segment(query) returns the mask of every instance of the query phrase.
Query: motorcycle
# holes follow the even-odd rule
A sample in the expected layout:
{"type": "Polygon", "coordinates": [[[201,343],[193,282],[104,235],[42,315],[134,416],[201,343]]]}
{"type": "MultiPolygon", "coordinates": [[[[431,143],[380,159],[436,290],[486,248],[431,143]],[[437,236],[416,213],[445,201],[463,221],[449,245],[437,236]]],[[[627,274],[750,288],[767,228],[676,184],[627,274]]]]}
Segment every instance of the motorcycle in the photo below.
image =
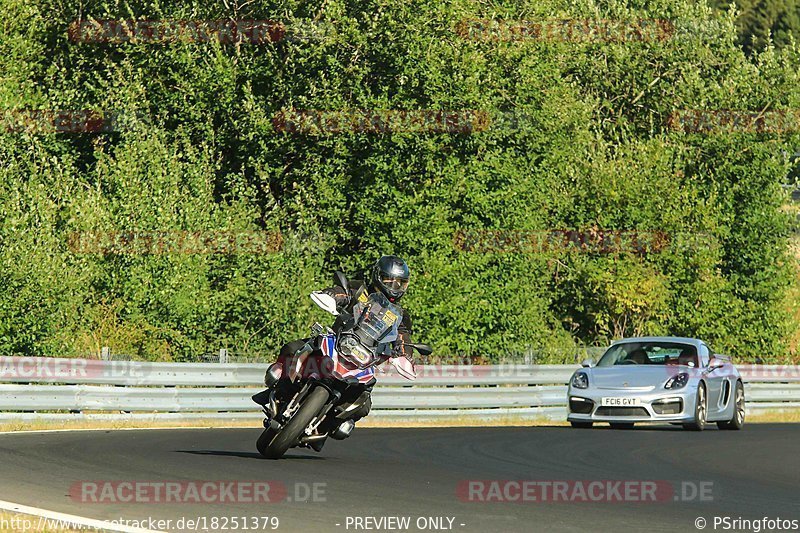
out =
{"type": "MultiPolygon", "coordinates": [[[[264,430],[257,442],[257,450],[265,457],[275,459],[282,457],[290,447],[306,447],[319,451],[327,438],[342,440],[350,436],[355,424],[351,415],[371,400],[368,388],[376,383],[375,368],[387,361],[406,379],[412,380],[416,377],[412,362],[402,355],[392,351],[392,343],[397,340],[403,311],[380,292],[370,294],[362,287],[352,297],[357,299],[351,313],[338,309],[333,298],[321,292],[313,292],[310,297],[319,307],[337,317],[332,328],[316,323],[311,327],[312,335],[288,360],[278,360],[267,369],[265,379],[267,389],[253,396],[253,400],[261,406],[265,415],[264,430]]],[[[411,348],[423,355],[429,355],[433,350],[425,344],[410,344],[411,348]]],[[[340,272],[336,272],[337,283],[349,294],[347,278],[340,272]]]]}

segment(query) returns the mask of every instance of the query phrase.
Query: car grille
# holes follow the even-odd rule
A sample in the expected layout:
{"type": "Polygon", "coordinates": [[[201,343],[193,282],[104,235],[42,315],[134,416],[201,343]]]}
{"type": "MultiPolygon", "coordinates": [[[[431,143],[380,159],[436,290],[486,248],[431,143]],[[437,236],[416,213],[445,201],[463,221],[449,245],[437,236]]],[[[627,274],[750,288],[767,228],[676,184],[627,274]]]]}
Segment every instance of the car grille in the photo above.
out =
{"type": "Polygon", "coordinates": [[[570,398],[569,403],[569,407],[571,412],[579,414],[590,414],[594,406],[594,402],[588,399],[570,398]]]}
{"type": "Polygon", "coordinates": [[[595,414],[598,416],[628,416],[645,417],[650,415],[644,407],[624,407],[602,406],[597,409],[595,414]]]}

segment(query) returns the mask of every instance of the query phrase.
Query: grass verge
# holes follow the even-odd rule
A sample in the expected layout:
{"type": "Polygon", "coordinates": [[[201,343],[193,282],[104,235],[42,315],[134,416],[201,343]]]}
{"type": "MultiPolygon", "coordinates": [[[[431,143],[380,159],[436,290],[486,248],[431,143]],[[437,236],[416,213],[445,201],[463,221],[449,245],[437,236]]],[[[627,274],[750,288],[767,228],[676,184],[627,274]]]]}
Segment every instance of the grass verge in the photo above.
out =
{"type": "MultiPolygon", "coordinates": [[[[0,423],[0,432],[55,430],[80,430],[84,429],[107,430],[135,429],[184,428],[248,428],[258,429],[262,427],[260,420],[238,420],[222,421],[218,420],[162,421],[140,421],[136,420],[124,421],[77,420],[75,421],[24,421],[0,423]]],[[[515,417],[509,416],[488,421],[479,417],[462,416],[464,417],[452,417],[442,420],[386,419],[368,417],[358,423],[359,427],[374,428],[474,427],[479,426],[504,427],[558,426],[568,426],[566,420],[555,420],[544,418],[533,419],[525,417],[515,417]]],[[[800,409],[787,409],[763,412],[752,412],[747,415],[747,423],[800,423],[800,409]]]]}
{"type": "Polygon", "coordinates": [[[0,511],[0,532],[4,533],[9,532],[31,532],[33,531],[47,533],[75,533],[79,532],[86,533],[87,529],[82,530],[54,527],[56,521],[31,515],[11,513],[4,511],[0,511]]]}

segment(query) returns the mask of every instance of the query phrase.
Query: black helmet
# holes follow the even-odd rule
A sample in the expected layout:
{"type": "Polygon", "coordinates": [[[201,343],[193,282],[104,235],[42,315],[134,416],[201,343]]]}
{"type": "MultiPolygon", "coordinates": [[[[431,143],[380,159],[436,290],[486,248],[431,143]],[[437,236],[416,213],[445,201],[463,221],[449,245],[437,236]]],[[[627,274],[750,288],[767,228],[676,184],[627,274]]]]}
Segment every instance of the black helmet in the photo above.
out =
{"type": "Polygon", "coordinates": [[[372,284],[376,289],[381,291],[389,300],[393,302],[402,297],[407,288],[410,275],[409,267],[403,259],[393,255],[383,256],[376,262],[372,268],[371,278],[372,284]]]}

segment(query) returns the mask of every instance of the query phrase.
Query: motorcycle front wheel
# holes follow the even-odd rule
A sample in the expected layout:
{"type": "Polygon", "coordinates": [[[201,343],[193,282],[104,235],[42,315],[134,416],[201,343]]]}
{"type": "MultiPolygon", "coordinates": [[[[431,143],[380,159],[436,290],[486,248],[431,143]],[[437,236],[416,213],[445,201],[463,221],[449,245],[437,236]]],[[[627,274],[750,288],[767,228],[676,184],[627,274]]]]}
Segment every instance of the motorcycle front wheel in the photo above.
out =
{"type": "Polygon", "coordinates": [[[281,430],[266,428],[257,441],[257,448],[260,454],[266,458],[275,459],[282,457],[289,448],[296,443],[309,423],[317,416],[329,398],[329,393],[323,386],[317,386],[304,398],[301,405],[295,414],[281,430]]]}

